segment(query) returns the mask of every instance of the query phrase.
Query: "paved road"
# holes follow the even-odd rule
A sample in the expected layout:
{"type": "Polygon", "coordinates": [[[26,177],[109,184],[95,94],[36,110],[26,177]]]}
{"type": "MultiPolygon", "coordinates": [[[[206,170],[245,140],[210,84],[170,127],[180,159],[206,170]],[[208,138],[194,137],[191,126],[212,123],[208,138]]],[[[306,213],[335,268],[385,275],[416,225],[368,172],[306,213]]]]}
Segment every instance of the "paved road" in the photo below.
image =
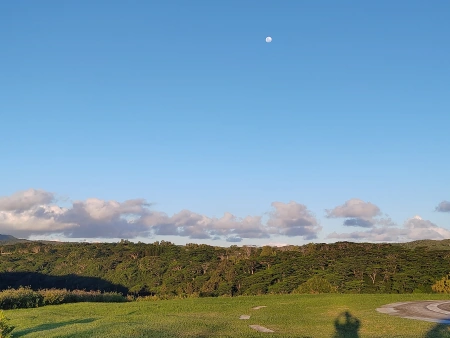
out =
{"type": "Polygon", "coordinates": [[[395,316],[400,316],[398,317],[441,323],[450,325],[450,301],[431,301],[427,301],[405,302],[388,304],[376,309],[379,312],[395,316]]]}

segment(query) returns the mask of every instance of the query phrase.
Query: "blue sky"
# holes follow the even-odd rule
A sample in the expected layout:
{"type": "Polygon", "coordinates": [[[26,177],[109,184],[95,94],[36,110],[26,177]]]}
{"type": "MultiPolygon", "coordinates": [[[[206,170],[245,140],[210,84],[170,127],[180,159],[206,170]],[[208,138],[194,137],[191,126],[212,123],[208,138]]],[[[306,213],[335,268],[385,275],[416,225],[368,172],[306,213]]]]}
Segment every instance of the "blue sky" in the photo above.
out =
{"type": "Polygon", "coordinates": [[[178,243],[201,242],[217,245],[324,242],[340,240],[403,240],[450,237],[450,159],[449,152],[450,136],[450,4],[446,1],[242,1],[17,1],[0,3],[0,152],[0,232],[29,238],[138,238],[143,241],[168,240],[178,243]],[[236,219],[222,218],[224,213],[231,213],[236,219]],[[267,35],[274,39],[271,43],[264,42],[267,35]]]}

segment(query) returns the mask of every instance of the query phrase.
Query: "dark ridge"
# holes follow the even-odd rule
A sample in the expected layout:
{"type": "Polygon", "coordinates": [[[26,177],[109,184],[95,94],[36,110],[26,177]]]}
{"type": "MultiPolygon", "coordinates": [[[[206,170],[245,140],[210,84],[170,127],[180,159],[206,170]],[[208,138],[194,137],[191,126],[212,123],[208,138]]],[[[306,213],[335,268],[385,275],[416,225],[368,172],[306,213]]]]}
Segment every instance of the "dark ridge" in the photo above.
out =
{"type": "Polygon", "coordinates": [[[29,242],[28,240],[24,239],[19,239],[11,235],[6,235],[0,234],[0,242],[3,242],[0,244],[15,243],[29,242]]]}

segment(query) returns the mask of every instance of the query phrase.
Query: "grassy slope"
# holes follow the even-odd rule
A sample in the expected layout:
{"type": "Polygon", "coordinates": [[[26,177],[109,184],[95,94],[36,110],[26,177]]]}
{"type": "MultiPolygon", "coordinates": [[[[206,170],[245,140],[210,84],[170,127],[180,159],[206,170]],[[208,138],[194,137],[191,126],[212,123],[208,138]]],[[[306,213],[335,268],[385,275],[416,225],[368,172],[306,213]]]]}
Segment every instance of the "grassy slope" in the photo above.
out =
{"type": "Polygon", "coordinates": [[[87,337],[103,337],[107,338],[118,337],[261,337],[269,335],[251,330],[248,326],[252,324],[261,325],[276,331],[272,336],[285,337],[331,337],[335,336],[334,320],[343,312],[347,310],[361,322],[360,335],[347,337],[447,337],[447,335],[430,336],[429,332],[436,324],[426,322],[399,318],[376,312],[377,307],[391,302],[434,299],[450,299],[450,295],[439,295],[410,294],[406,295],[295,295],[224,298],[208,298],[147,302],[137,302],[117,304],[109,303],[84,303],[50,306],[33,309],[25,309],[4,311],[11,320],[11,324],[16,326],[14,337],[87,337]],[[251,315],[250,320],[238,320],[241,314],[251,315]],[[250,309],[259,305],[268,306],[259,310],[250,309]]]}

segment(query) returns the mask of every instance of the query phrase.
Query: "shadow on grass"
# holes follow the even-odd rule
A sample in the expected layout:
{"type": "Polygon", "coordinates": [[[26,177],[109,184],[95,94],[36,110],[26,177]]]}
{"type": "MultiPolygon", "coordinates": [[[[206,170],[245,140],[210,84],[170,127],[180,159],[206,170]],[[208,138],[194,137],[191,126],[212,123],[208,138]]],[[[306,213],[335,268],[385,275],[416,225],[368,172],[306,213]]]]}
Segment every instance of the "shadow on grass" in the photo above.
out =
{"type": "Polygon", "coordinates": [[[83,324],[90,323],[96,320],[97,319],[91,318],[88,318],[84,319],[74,320],[56,323],[42,324],[35,327],[19,331],[14,331],[13,333],[13,337],[15,338],[24,336],[30,333],[34,333],[44,331],[50,330],[58,328],[69,325],[78,324],[83,324]]]}
{"type": "Polygon", "coordinates": [[[346,311],[338,316],[335,321],[334,325],[336,331],[332,338],[359,338],[358,331],[360,327],[360,320],[353,316],[350,312],[346,311]]]}
{"type": "MultiPolygon", "coordinates": [[[[109,337],[125,337],[156,338],[175,338],[180,337],[172,333],[163,331],[147,330],[140,330],[134,332],[129,335],[125,336],[121,336],[118,334],[109,337]]],[[[87,330],[85,331],[81,331],[74,333],[69,333],[66,335],[61,335],[57,337],[61,338],[87,338],[100,337],[98,330],[87,330]]],[[[105,337],[107,333],[106,332],[105,337]]]]}
{"type": "MultiPolygon", "coordinates": [[[[68,329],[65,334],[58,333],[58,338],[81,338],[104,337],[115,337],[166,338],[170,338],[187,337],[187,332],[182,333],[174,332],[169,328],[166,330],[160,330],[152,328],[148,328],[141,325],[134,326],[132,322],[111,323],[103,324],[99,322],[101,324],[90,328],[77,327],[77,331],[73,328],[68,329]]],[[[49,332],[44,331],[61,327],[67,325],[82,323],[91,323],[97,319],[92,318],[87,319],[75,320],[52,324],[44,324],[39,326],[14,333],[13,338],[26,336],[28,334],[42,331],[40,336],[45,337],[49,336],[49,332]]],[[[214,336],[229,326],[226,324],[208,324],[200,330],[196,332],[189,332],[188,337],[205,338],[214,336]]]]}
{"type": "Polygon", "coordinates": [[[436,324],[433,328],[428,331],[424,338],[450,338],[450,319],[446,319],[448,320],[443,321],[443,323],[436,324]]]}
{"type": "Polygon", "coordinates": [[[0,290],[4,290],[8,288],[18,288],[21,286],[30,286],[32,290],[57,288],[58,289],[78,290],[95,291],[99,290],[103,292],[118,292],[126,295],[128,292],[128,288],[119,284],[115,284],[101,278],[95,277],[81,276],[73,274],[58,276],[49,275],[36,272],[2,272],[0,275],[0,290]]]}
{"type": "MultiPolygon", "coordinates": [[[[121,337],[160,338],[176,338],[181,336],[169,331],[163,331],[146,328],[138,327],[140,328],[127,327],[122,323],[118,324],[109,324],[97,326],[93,328],[81,331],[74,332],[70,332],[64,335],[58,335],[59,338],[81,338],[104,337],[121,337]]],[[[204,337],[202,336],[194,336],[197,337],[204,337]]],[[[183,334],[182,337],[186,337],[183,334]]]]}

